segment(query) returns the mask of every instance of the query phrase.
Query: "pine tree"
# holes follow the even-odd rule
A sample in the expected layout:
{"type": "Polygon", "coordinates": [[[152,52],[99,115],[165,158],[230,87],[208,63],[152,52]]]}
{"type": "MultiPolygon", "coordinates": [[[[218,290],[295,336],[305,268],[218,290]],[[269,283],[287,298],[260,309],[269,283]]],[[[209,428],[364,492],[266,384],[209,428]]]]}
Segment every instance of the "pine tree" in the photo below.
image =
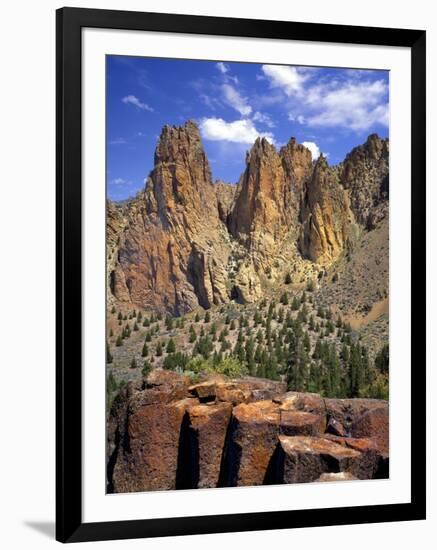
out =
{"type": "Polygon", "coordinates": [[[145,360],[143,366],[142,370],[142,374],[143,376],[147,376],[152,370],[153,367],[152,367],[151,363],[147,360],[145,360]]]}
{"type": "Polygon", "coordinates": [[[112,314],[115,314],[116,312],[115,304],[114,306],[113,304],[111,311],[112,314]]]}
{"type": "Polygon", "coordinates": [[[169,340],[166,348],[166,352],[169,354],[174,353],[176,350],[176,348],[174,340],[171,337],[170,340],[169,340]]]}
{"type": "Polygon", "coordinates": [[[149,352],[148,347],[146,342],[144,342],[142,350],[142,357],[147,357],[147,356],[149,352]]]}
{"type": "Polygon", "coordinates": [[[120,322],[123,318],[122,314],[123,313],[119,312],[117,318],[120,322]]]}
{"type": "Polygon", "coordinates": [[[172,317],[170,316],[166,316],[165,322],[166,328],[169,331],[173,330],[173,325],[174,321],[172,317]]]}
{"type": "Polygon", "coordinates": [[[235,330],[236,326],[235,324],[235,320],[233,319],[232,318],[230,325],[230,330],[235,330]]]}
{"type": "Polygon", "coordinates": [[[209,323],[211,318],[209,310],[208,312],[207,310],[205,314],[204,321],[205,323],[209,323]]]}
{"type": "Polygon", "coordinates": [[[389,344],[384,345],[376,356],[374,362],[376,370],[384,374],[388,374],[389,370],[389,344]]]}
{"type": "Polygon", "coordinates": [[[253,338],[251,335],[251,337],[247,339],[245,347],[245,358],[249,372],[253,375],[255,374],[256,370],[254,357],[255,347],[255,343],[253,338]]]}
{"type": "Polygon", "coordinates": [[[199,313],[197,312],[195,316],[195,322],[198,323],[200,319],[199,313]]]}
{"type": "Polygon", "coordinates": [[[304,334],[303,345],[306,352],[309,352],[311,348],[311,344],[308,332],[305,332],[304,334]]]}
{"type": "Polygon", "coordinates": [[[292,280],[290,272],[286,272],[288,273],[286,274],[284,282],[288,285],[291,284],[292,280]]]}
{"type": "Polygon", "coordinates": [[[139,329],[138,324],[137,326],[137,322],[135,322],[133,329],[134,331],[138,331],[139,329]]]}
{"type": "Polygon", "coordinates": [[[189,334],[189,341],[190,343],[194,343],[196,341],[197,337],[195,330],[193,326],[194,325],[190,325],[189,334]]]}
{"type": "Polygon", "coordinates": [[[132,358],[132,360],[130,366],[132,369],[137,368],[137,363],[134,355],[132,358]]]}
{"type": "Polygon", "coordinates": [[[116,346],[119,347],[123,346],[123,339],[121,335],[118,335],[116,342],[116,346]]]}
{"type": "Polygon", "coordinates": [[[288,298],[288,294],[289,293],[285,292],[281,295],[280,300],[280,302],[284,305],[288,305],[289,301],[288,298]]]}
{"type": "Polygon", "coordinates": [[[227,314],[225,318],[225,324],[228,325],[230,324],[231,320],[229,314],[227,314]]]}
{"type": "Polygon", "coordinates": [[[159,357],[163,355],[162,345],[161,342],[158,342],[156,349],[156,356],[158,356],[159,357]]]}
{"type": "Polygon", "coordinates": [[[113,334],[113,329],[111,328],[109,333],[109,337],[113,337],[114,333],[113,334]]]}
{"type": "Polygon", "coordinates": [[[106,362],[107,364],[111,364],[113,361],[113,357],[110,351],[109,343],[107,341],[106,346],[106,362]]]}
{"type": "Polygon", "coordinates": [[[294,296],[291,306],[291,308],[294,312],[295,311],[299,310],[300,306],[300,302],[297,296],[294,296]]]}

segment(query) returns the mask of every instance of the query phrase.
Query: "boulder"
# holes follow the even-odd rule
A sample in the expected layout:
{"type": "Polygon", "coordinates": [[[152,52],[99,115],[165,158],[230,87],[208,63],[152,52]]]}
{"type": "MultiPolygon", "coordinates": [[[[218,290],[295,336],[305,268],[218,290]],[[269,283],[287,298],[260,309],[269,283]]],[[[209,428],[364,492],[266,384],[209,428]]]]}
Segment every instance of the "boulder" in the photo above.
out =
{"type": "Polygon", "coordinates": [[[191,393],[197,397],[202,401],[210,401],[215,399],[216,395],[216,384],[213,380],[212,382],[207,381],[201,383],[190,386],[189,389],[190,393],[191,393]]]}
{"type": "Polygon", "coordinates": [[[189,379],[185,376],[174,372],[161,369],[154,369],[150,374],[137,385],[132,384],[128,384],[129,411],[132,415],[138,408],[147,405],[171,403],[191,396],[188,391],[189,383],[189,379]]]}
{"type": "Polygon", "coordinates": [[[215,404],[203,404],[192,407],[188,410],[190,437],[191,455],[194,459],[193,470],[193,476],[191,486],[195,488],[218,487],[226,436],[227,432],[232,410],[232,406],[230,403],[222,402],[215,404]]]}
{"type": "Polygon", "coordinates": [[[308,412],[291,410],[280,410],[280,433],[284,435],[302,435],[313,436],[323,434],[326,423],[325,417],[321,415],[308,412]]]}
{"type": "Polygon", "coordinates": [[[358,479],[351,474],[352,473],[346,472],[338,472],[334,473],[324,473],[315,481],[320,482],[345,481],[349,481],[356,480],[358,479]]]}
{"type": "Polygon", "coordinates": [[[269,470],[272,466],[272,458],[278,443],[278,434],[280,418],[279,406],[269,401],[258,401],[252,403],[239,405],[233,409],[231,432],[231,440],[227,455],[228,473],[228,484],[232,486],[260,485],[267,481],[269,470]]]}
{"type": "Polygon", "coordinates": [[[326,409],[324,399],[319,394],[313,393],[307,393],[290,391],[274,397],[273,401],[279,404],[281,410],[297,410],[321,415],[325,415],[326,409]]]}
{"type": "Polygon", "coordinates": [[[351,472],[359,479],[371,479],[375,477],[380,467],[382,456],[374,440],[367,438],[357,438],[343,437],[327,434],[324,437],[336,443],[360,452],[361,456],[360,460],[355,463],[351,472]]]}
{"type": "Polygon", "coordinates": [[[382,455],[386,458],[389,454],[389,415],[388,404],[384,407],[376,408],[369,410],[357,418],[352,425],[352,436],[359,438],[365,437],[374,439],[382,455]]]}
{"type": "Polygon", "coordinates": [[[244,403],[251,401],[252,397],[252,393],[250,389],[246,386],[239,384],[235,382],[229,382],[227,383],[223,383],[216,386],[216,397],[217,401],[228,402],[235,406],[244,403]]]}
{"type": "Polygon", "coordinates": [[[246,377],[237,382],[242,385],[253,393],[251,398],[253,401],[270,400],[275,396],[286,392],[287,386],[286,382],[276,381],[268,379],[250,377],[246,377]]]}
{"type": "Polygon", "coordinates": [[[185,411],[194,404],[198,404],[198,400],[190,398],[170,403],[157,403],[141,406],[128,416],[127,429],[125,440],[119,450],[112,477],[113,490],[118,493],[124,492],[164,490],[176,489],[176,484],[180,434],[185,411]]]}
{"type": "Polygon", "coordinates": [[[388,406],[387,401],[375,399],[355,398],[342,399],[326,398],[324,400],[326,408],[326,412],[328,416],[328,420],[332,418],[341,423],[345,430],[347,435],[351,435],[352,424],[355,420],[367,411],[379,408],[383,408],[388,406]]]}
{"type": "Polygon", "coordinates": [[[331,417],[328,422],[326,428],[326,432],[337,436],[346,437],[347,433],[345,429],[341,423],[335,419],[336,418],[331,417]]]}
{"type": "Polygon", "coordinates": [[[277,471],[280,478],[278,481],[284,483],[299,483],[316,481],[323,473],[330,472],[350,471],[353,473],[354,467],[361,458],[361,453],[352,449],[338,444],[325,438],[300,436],[280,436],[280,453],[278,457],[278,467],[277,471]]]}

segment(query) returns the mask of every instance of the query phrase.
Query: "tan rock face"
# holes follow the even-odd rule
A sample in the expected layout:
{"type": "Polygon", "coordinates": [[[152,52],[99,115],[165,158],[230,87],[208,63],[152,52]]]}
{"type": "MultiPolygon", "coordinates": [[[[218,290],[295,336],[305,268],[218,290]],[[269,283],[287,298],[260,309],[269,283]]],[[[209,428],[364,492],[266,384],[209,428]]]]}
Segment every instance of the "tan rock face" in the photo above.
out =
{"type": "Polygon", "coordinates": [[[347,195],[339,182],[337,172],[328,166],[326,159],[320,156],[315,165],[311,179],[308,184],[304,205],[302,211],[303,224],[300,241],[301,252],[313,261],[322,264],[328,264],[337,259],[347,244],[351,227],[354,221],[352,212],[349,207],[347,195]]]}
{"type": "Polygon", "coordinates": [[[247,156],[246,168],[232,214],[230,227],[234,236],[244,239],[249,238],[249,247],[258,247],[257,237],[260,232],[271,238],[274,243],[289,228],[285,224],[287,209],[287,199],[292,191],[287,188],[280,156],[274,147],[264,138],[258,138],[247,156]]]}
{"type": "Polygon", "coordinates": [[[225,285],[227,276],[225,268],[229,254],[225,228],[219,218],[216,193],[213,185],[208,161],[204,152],[197,127],[189,121],[181,128],[165,126],[160,137],[155,154],[155,166],[148,179],[145,193],[138,200],[141,206],[133,212],[128,224],[121,237],[118,252],[119,266],[116,272],[117,285],[114,289],[116,297],[122,301],[130,300],[134,305],[147,309],[178,314],[191,310],[200,305],[206,308],[227,301],[228,297],[225,285]]]}
{"type": "Polygon", "coordinates": [[[381,139],[376,135],[372,133],[364,144],[353,149],[346,157],[341,169],[340,180],[345,189],[349,190],[351,206],[357,220],[362,225],[371,229],[388,213],[389,175],[389,145],[387,139],[381,139]]]}
{"type": "Polygon", "coordinates": [[[117,305],[125,310],[136,308],[179,315],[200,307],[206,308],[232,300],[249,304],[260,299],[272,285],[283,282],[285,273],[292,272],[297,282],[314,276],[322,266],[330,265],[340,256],[357,232],[356,220],[367,229],[372,229],[387,214],[388,180],[388,141],[371,135],[365,144],[353,150],[342,165],[330,168],[323,157],[313,164],[310,151],[292,139],[278,152],[266,139],[257,139],[247,156],[246,167],[237,186],[220,182],[212,183],[210,168],[196,124],[190,121],[181,127],[164,126],[156,148],[154,168],[149,175],[145,190],[124,204],[107,204],[107,240],[108,306],[117,305]]]}
{"type": "Polygon", "coordinates": [[[311,177],[312,171],[312,156],[310,150],[296,142],[295,138],[291,138],[287,145],[281,148],[280,155],[285,176],[287,182],[290,182],[290,186],[296,197],[296,204],[298,205],[302,202],[307,184],[311,177]]]}

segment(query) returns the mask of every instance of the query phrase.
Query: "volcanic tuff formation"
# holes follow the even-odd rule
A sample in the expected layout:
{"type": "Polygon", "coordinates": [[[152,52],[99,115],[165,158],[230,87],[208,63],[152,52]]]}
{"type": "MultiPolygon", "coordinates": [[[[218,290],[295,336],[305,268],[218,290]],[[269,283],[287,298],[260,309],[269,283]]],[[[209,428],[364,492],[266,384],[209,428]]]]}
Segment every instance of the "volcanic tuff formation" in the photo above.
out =
{"type": "Polygon", "coordinates": [[[211,172],[196,123],[189,121],[182,127],[164,126],[156,149],[155,165],[148,178],[145,190],[126,203],[120,204],[108,202],[108,303],[180,315],[200,307],[206,308],[232,300],[246,303],[258,300],[268,288],[284,280],[285,273],[290,272],[297,282],[314,277],[352,251],[357,242],[366,232],[374,229],[388,214],[388,141],[371,134],[364,145],[354,149],[342,164],[331,167],[322,156],[313,163],[310,151],[292,139],[279,152],[267,140],[258,138],[247,155],[246,168],[237,185],[212,182],[211,172]]]}
{"type": "Polygon", "coordinates": [[[108,423],[108,492],[124,492],[180,489],[381,478],[388,478],[388,403],[382,400],[370,399],[324,399],[319,394],[286,392],[286,383],[256,378],[230,379],[217,375],[190,386],[189,377],[156,368],[148,377],[124,387],[114,401],[108,423]]]}

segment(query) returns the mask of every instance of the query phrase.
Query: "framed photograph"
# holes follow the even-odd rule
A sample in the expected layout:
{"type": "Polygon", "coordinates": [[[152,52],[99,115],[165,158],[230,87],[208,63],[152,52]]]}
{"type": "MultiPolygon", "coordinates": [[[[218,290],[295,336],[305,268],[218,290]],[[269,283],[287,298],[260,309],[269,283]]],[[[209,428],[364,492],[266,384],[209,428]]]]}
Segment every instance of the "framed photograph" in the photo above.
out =
{"type": "Polygon", "coordinates": [[[57,540],[68,542],[425,519],[425,31],[65,8],[57,11],[57,540]]]}

